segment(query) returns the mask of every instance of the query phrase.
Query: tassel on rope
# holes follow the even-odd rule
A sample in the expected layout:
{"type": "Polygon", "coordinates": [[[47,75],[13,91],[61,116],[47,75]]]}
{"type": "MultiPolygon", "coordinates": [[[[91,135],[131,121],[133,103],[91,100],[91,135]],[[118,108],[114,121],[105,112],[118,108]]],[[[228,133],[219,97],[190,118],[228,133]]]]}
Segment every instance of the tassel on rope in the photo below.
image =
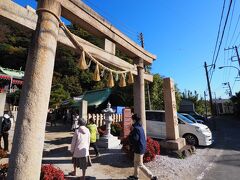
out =
{"type": "Polygon", "coordinates": [[[112,72],[110,72],[109,75],[108,80],[107,87],[112,88],[114,86],[114,82],[112,72]]]}
{"type": "Polygon", "coordinates": [[[82,52],[79,62],[79,68],[82,70],[88,69],[88,65],[86,63],[85,55],[85,51],[82,51],[82,52]]]}
{"type": "Polygon", "coordinates": [[[128,84],[133,84],[134,82],[134,80],[132,72],[130,71],[128,75],[128,84]]]}
{"type": "Polygon", "coordinates": [[[124,74],[121,74],[120,82],[119,83],[119,87],[125,87],[126,85],[126,83],[124,74]]]}
{"type": "Polygon", "coordinates": [[[99,68],[98,64],[96,64],[95,71],[94,70],[93,80],[96,81],[100,81],[101,80],[100,77],[99,72],[99,68]]]}

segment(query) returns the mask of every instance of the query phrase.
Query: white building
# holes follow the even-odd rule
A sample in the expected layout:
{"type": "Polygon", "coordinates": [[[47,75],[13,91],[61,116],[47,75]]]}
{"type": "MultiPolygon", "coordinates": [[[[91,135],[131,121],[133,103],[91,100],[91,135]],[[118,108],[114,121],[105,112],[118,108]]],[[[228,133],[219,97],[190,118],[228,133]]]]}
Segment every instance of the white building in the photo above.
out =
{"type": "Polygon", "coordinates": [[[226,114],[232,114],[233,112],[233,107],[232,103],[230,99],[214,99],[213,102],[216,108],[217,115],[226,114]]]}

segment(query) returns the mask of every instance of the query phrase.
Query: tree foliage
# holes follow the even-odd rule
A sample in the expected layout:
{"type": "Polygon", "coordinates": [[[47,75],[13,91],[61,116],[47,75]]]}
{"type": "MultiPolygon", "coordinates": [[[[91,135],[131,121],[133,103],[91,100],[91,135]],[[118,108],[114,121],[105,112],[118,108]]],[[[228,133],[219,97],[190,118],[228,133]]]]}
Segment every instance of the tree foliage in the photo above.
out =
{"type": "MultiPolygon", "coordinates": [[[[99,82],[94,82],[92,78],[95,67],[94,63],[91,63],[89,59],[86,60],[89,65],[89,70],[81,71],[78,67],[78,62],[80,54],[63,46],[58,45],[56,55],[54,71],[49,107],[57,107],[63,100],[83,94],[85,91],[101,89],[106,86],[107,78],[107,73],[102,72],[101,81],[99,82]]],[[[13,69],[20,69],[25,70],[27,56],[32,34],[11,26],[11,25],[0,23],[1,28],[0,31],[0,64],[1,66],[13,69]]],[[[149,83],[151,101],[152,109],[164,109],[163,90],[163,78],[158,74],[154,74],[153,83],[149,83]]],[[[124,88],[118,87],[117,82],[113,89],[114,95],[112,96],[113,104],[133,107],[133,86],[128,86],[124,88]]],[[[99,38],[94,36],[77,25],[68,25],[69,29],[75,34],[101,48],[104,48],[104,38],[99,38]]],[[[133,60],[117,48],[115,55],[128,62],[133,63],[133,60]]],[[[177,106],[181,100],[180,92],[175,84],[177,106]]],[[[146,67],[147,73],[151,70],[150,66],[146,67]]],[[[146,96],[146,107],[148,107],[147,94],[146,96]]]]}
{"type": "Polygon", "coordinates": [[[54,86],[52,86],[51,92],[50,101],[49,103],[50,107],[59,107],[59,106],[61,103],[63,101],[70,98],[70,96],[69,92],[67,92],[64,88],[62,84],[57,84],[54,86]]]}
{"type": "MultiPolygon", "coordinates": [[[[164,109],[164,103],[163,86],[163,78],[159,75],[161,74],[154,74],[153,77],[153,82],[151,83],[149,83],[149,88],[150,94],[151,106],[153,110],[160,110],[164,109]]],[[[177,108],[178,109],[181,98],[181,94],[175,83],[175,93],[177,108]]],[[[148,96],[147,94],[145,95],[146,99],[146,109],[148,109],[149,105],[148,100],[148,96]]]]}
{"type": "Polygon", "coordinates": [[[185,90],[182,94],[182,98],[185,99],[192,101],[194,105],[195,109],[195,111],[199,113],[200,114],[205,114],[206,108],[205,106],[207,105],[207,109],[209,109],[209,114],[210,112],[210,106],[209,102],[205,102],[205,100],[201,97],[199,95],[197,92],[198,91],[195,91],[193,92],[189,90],[185,90]]]}
{"type": "Polygon", "coordinates": [[[233,96],[232,96],[230,100],[232,101],[234,108],[234,113],[239,116],[240,116],[240,91],[238,92],[233,96]]]}

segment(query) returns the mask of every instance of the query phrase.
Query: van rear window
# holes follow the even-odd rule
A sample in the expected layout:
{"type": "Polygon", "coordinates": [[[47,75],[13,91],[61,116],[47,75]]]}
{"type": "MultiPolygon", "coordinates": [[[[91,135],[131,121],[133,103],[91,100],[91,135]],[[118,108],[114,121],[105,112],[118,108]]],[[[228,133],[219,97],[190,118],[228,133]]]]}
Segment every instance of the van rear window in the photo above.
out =
{"type": "Polygon", "coordinates": [[[163,112],[146,112],[146,120],[150,121],[154,121],[165,122],[165,116],[163,112]]]}

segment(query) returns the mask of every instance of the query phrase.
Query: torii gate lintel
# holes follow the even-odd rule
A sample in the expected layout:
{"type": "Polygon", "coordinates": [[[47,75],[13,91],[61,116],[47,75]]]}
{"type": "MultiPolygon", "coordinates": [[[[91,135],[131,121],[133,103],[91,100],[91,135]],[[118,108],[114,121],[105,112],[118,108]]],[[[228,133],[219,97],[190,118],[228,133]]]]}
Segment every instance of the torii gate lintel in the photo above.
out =
{"type": "MultiPolygon", "coordinates": [[[[25,179],[34,180],[38,180],[40,175],[40,170],[44,140],[44,134],[47,114],[48,104],[50,96],[51,84],[53,72],[55,56],[59,32],[59,23],[56,17],[60,18],[62,9],[68,5],[77,5],[77,0],[38,0],[38,8],[46,9],[52,12],[52,13],[40,11],[34,36],[32,39],[32,45],[29,51],[25,73],[24,83],[19,106],[19,110],[15,128],[13,144],[10,160],[8,174],[8,179],[20,180],[25,179]],[[67,1],[69,4],[65,5],[67,1]]],[[[144,83],[144,63],[151,64],[151,62],[155,57],[140,47],[124,36],[116,29],[112,28],[112,34],[110,31],[107,24],[100,22],[105,28],[100,32],[108,36],[111,42],[107,42],[109,46],[105,46],[104,52],[110,54],[114,52],[115,43],[124,45],[128,50],[138,58],[138,66],[135,89],[136,95],[133,100],[140,103],[135,103],[135,109],[142,117],[144,123],[145,121],[145,106],[144,83]]],[[[0,6],[10,2],[7,0],[3,0],[0,4],[0,6]]],[[[68,7],[74,11],[75,13],[76,7],[68,7]]],[[[92,27],[94,25],[87,21],[92,27]]],[[[110,59],[108,63],[112,63],[110,59]]]]}

